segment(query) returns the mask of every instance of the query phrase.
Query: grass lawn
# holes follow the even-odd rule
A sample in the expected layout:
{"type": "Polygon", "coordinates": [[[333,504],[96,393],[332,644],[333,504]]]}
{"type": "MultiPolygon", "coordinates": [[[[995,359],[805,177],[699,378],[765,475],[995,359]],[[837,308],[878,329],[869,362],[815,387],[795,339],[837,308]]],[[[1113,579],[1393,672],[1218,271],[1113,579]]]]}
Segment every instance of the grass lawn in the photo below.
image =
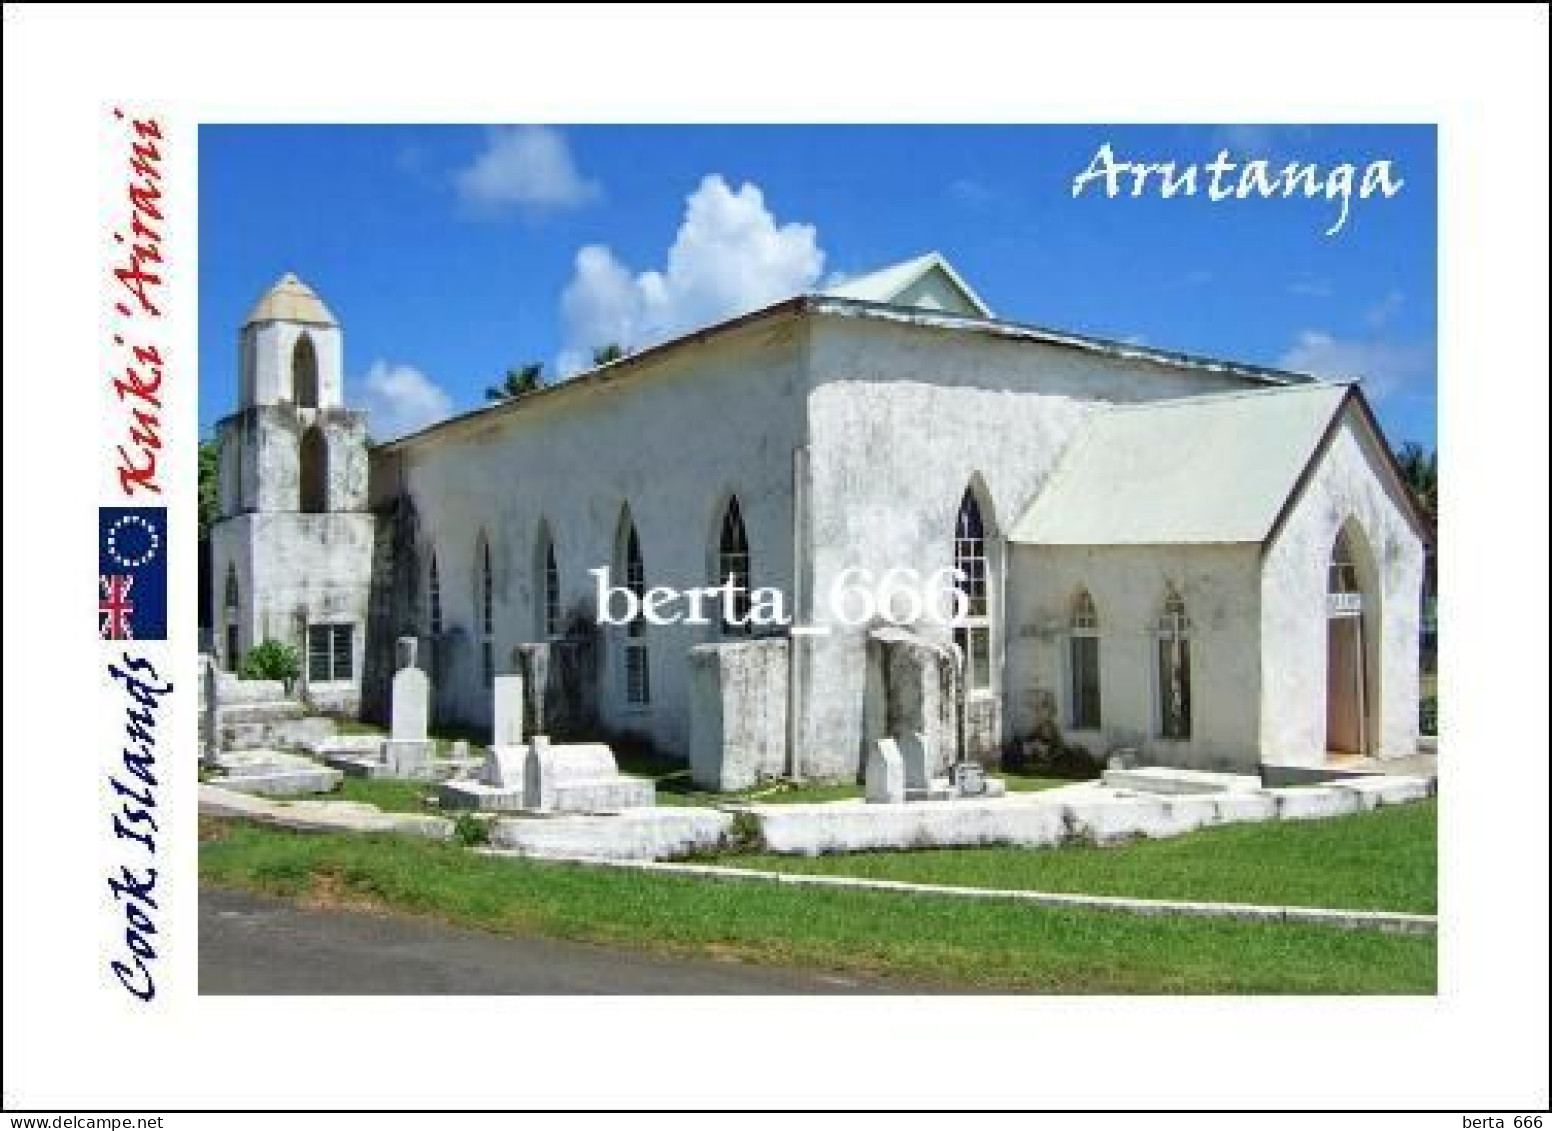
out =
{"type": "Polygon", "coordinates": [[[408,913],[491,931],[591,941],[666,953],[730,956],[744,960],[897,978],[930,986],[1051,992],[1435,993],[1435,938],[1316,927],[1064,910],[883,892],[843,892],[748,884],[480,856],[443,844],[410,838],[298,833],[238,821],[201,821],[200,874],[204,886],[246,889],[327,905],[408,913]]]}
{"type": "Polygon", "coordinates": [[[430,782],[387,779],[373,779],[345,776],[334,793],[318,796],[319,800],[362,802],[374,805],[386,812],[419,813],[445,813],[437,807],[425,805],[424,799],[436,794],[436,785],[430,782]]]}
{"type": "Polygon", "coordinates": [[[995,848],[853,853],[813,858],[767,855],[725,857],[727,864],[768,869],[1008,889],[1038,890],[1145,897],[1435,913],[1437,906],[1437,803],[1431,799],[1348,816],[1320,820],[1253,823],[1207,829],[1172,839],[1141,841],[1121,846],[1048,849],[995,848]]]}

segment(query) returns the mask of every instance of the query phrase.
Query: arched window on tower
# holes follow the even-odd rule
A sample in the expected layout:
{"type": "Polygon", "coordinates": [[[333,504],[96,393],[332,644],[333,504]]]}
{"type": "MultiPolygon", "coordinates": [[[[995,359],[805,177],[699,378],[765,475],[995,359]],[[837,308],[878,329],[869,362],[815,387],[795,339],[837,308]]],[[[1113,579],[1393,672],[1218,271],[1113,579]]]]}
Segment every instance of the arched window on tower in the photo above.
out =
{"type": "Polygon", "coordinates": [[[326,438],[321,428],[315,425],[306,430],[302,438],[299,455],[300,510],[304,513],[325,513],[328,509],[327,489],[328,477],[328,450],[326,438]]]}
{"type": "Polygon", "coordinates": [[[644,565],[636,528],[627,510],[622,517],[622,524],[619,568],[623,574],[626,588],[636,597],[636,614],[625,627],[625,640],[623,654],[625,699],[628,706],[648,706],[651,701],[647,621],[642,607],[646,591],[644,565]]]}
{"type": "Polygon", "coordinates": [[[1069,655],[1070,689],[1069,728],[1076,730],[1095,730],[1101,727],[1101,704],[1099,650],[1099,623],[1096,608],[1088,589],[1080,589],[1073,602],[1070,620],[1069,655]]]}
{"type": "Polygon", "coordinates": [[[749,634],[753,628],[749,621],[750,609],[751,559],[746,532],[736,494],[730,498],[724,511],[719,537],[717,577],[717,586],[731,585],[734,591],[731,603],[731,619],[726,614],[729,605],[724,597],[722,603],[721,625],[723,634],[749,634]]]}
{"type": "Polygon", "coordinates": [[[443,631],[443,621],[441,587],[437,554],[432,550],[429,557],[427,596],[427,619],[429,635],[433,637],[440,636],[443,631]]]}
{"type": "Polygon", "coordinates": [[[294,404],[300,408],[317,408],[319,401],[318,359],[315,346],[310,335],[305,330],[299,337],[293,349],[292,358],[292,386],[294,404]]]}
{"type": "Polygon", "coordinates": [[[1165,739],[1185,741],[1190,739],[1192,710],[1191,687],[1190,618],[1183,598],[1172,585],[1167,587],[1163,608],[1157,628],[1157,695],[1159,707],[1159,736],[1165,739]]]}
{"type": "Polygon", "coordinates": [[[989,689],[991,685],[991,620],[989,604],[989,573],[985,527],[980,506],[973,489],[967,488],[962,498],[956,521],[954,547],[954,567],[958,571],[957,586],[962,596],[966,615],[955,631],[955,640],[965,657],[967,690],[972,692],[989,689]]]}
{"type": "Polygon", "coordinates": [[[240,648],[239,611],[239,584],[234,564],[229,564],[226,573],[223,598],[224,640],[224,670],[235,673],[238,669],[240,648]]]}

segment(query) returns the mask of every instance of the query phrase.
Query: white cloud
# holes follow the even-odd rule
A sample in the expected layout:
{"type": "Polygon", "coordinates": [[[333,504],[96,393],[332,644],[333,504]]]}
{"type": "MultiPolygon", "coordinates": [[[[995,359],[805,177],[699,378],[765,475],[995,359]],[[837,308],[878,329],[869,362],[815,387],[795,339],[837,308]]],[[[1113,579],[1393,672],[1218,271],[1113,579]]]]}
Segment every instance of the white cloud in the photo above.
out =
{"type": "Polygon", "coordinates": [[[1332,297],[1334,292],[1332,286],[1324,280],[1312,279],[1301,279],[1290,283],[1287,288],[1289,293],[1297,296],[1322,299],[1332,297]]]}
{"type": "Polygon", "coordinates": [[[1322,330],[1303,330],[1278,362],[1281,367],[1329,378],[1361,378],[1365,392],[1376,401],[1396,393],[1409,382],[1430,372],[1435,364],[1435,354],[1431,345],[1380,340],[1340,339],[1322,330]]]}
{"type": "Polygon", "coordinates": [[[779,223],[765,203],[760,187],[746,181],[735,193],[721,176],[707,176],[687,199],[685,214],[662,268],[635,272],[619,261],[608,247],[590,244],[577,252],[574,272],[561,297],[564,347],[556,365],[563,376],[584,367],[594,348],[613,343],[635,350],[660,342],[687,329],[715,322],[811,289],[823,273],[825,257],[812,224],[779,223]]]}
{"type": "Polygon", "coordinates": [[[1401,310],[1405,301],[1405,296],[1399,290],[1392,290],[1381,300],[1364,313],[1365,323],[1377,329],[1387,326],[1401,310]]]}
{"type": "Polygon", "coordinates": [[[582,176],[575,163],[564,135],[553,129],[535,126],[492,128],[485,148],[469,165],[455,173],[455,184],[462,200],[485,211],[516,207],[533,217],[584,205],[600,195],[599,184],[582,176]]]}
{"type": "Polygon", "coordinates": [[[411,366],[376,360],[369,369],[364,379],[363,405],[369,413],[368,424],[374,439],[387,440],[415,431],[450,416],[453,409],[452,399],[443,389],[419,370],[411,366]]]}

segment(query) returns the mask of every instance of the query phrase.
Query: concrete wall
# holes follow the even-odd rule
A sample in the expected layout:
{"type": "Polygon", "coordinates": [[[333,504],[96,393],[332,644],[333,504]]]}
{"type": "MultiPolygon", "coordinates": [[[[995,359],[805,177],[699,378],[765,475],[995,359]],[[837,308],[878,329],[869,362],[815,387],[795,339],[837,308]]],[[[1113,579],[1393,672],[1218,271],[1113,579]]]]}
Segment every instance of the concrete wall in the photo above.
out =
{"type": "Polygon", "coordinates": [[[285,322],[268,322],[246,327],[241,331],[239,345],[239,403],[243,405],[294,404],[293,363],[295,345],[304,333],[312,340],[317,359],[318,373],[318,408],[340,408],[343,404],[343,343],[341,331],[337,327],[311,326],[285,322]]]}
{"type": "Polygon", "coordinates": [[[223,514],[236,514],[248,511],[297,511],[300,507],[302,437],[314,426],[322,431],[327,455],[327,501],[329,510],[360,510],[366,507],[369,483],[366,414],[344,409],[295,409],[289,406],[252,406],[218,422],[220,507],[223,514]]]}
{"type": "Polygon", "coordinates": [[[1010,579],[1006,687],[1010,731],[1015,741],[1030,734],[1044,711],[1053,707],[1065,740],[1102,756],[1117,747],[1137,747],[1146,762],[1202,768],[1254,770],[1258,763],[1258,708],[1261,700],[1259,547],[1249,546],[1015,547],[1010,579]],[[1191,622],[1191,741],[1183,742],[1160,738],[1156,627],[1171,583],[1184,599],[1191,622]],[[1080,588],[1088,588],[1098,616],[1102,727],[1096,731],[1072,730],[1069,648],[1072,605],[1080,588]]]}
{"type": "MultiPolygon", "coordinates": [[[[364,665],[374,517],[364,513],[302,515],[289,513],[264,514],[254,513],[223,520],[212,526],[212,566],[222,583],[215,587],[219,607],[228,562],[236,566],[240,588],[239,622],[242,653],[267,638],[295,644],[303,656],[304,686],[315,703],[330,710],[355,711],[359,701],[359,681],[364,665]],[[307,685],[305,625],[324,622],[355,624],[353,668],[355,679],[348,684],[307,685]]],[[[218,607],[216,624],[225,626],[225,612],[218,607]]],[[[217,637],[224,641],[224,632],[218,628],[217,637]]]]}
{"type": "MultiPolygon", "coordinates": [[[[846,569],[863,566],[878,576],[894,566],[915,569],[923,576],[953,564],[954,521],[965,489],[974,481],[981,496],[994,578],[1007,576],[1002,534],[1032,500],[1082,421],[1099,404],[1137,402],[1248,387],[1248,382],[1227,373],[1166,368],[1142,360],[914,324],[837,316],[815,320],[812,355],[813,389],[808,406],[810,441],[806,537],[811,560],[801,582],[805,618],[832,628],[828,635],[798,643],[801,759],[807,774],[824,777],[854,777],[864,758],[865,629],[847,629],[830,621],[828,594],[846,569]]],[[[992,763],[1011,732],[1003,707],[1003,614],[1006,598],[993,584],[993,690],[971,695],[970,753],[992,763]]],[[[945,641],[951,634],[933,624],[919,624],[919,633],[945,641]]]]}
{"type": "Polygon", "coordinates": [[[1349,407],[1266,553],[1261,569],[1263,694],[1260,739],[1267,762],[1313,766],[1325,760],[1328,563],[1337,534],[1344,525],[1362,534],[1355,547],[1360,578],[1364,585],[1364,633],[1369,643],[1369,727],[1374,754],[1388,758],[1416,753],[1418,730],[1418,647],[1424,549],[1409,521],[1397,486],[1385,467],[1379,440],[1356,409],[1349,407]]]}
{"type": "MultiPolygon", "coordinates": [[[[736,492],[752,553],[752,584],[792,591],[792,452],[802,442],[806,339],[800,322],[785,318],[684,346],[665,357],[628,363],[616,375],[563,386],[417,441],[406,450],[381,453],[374,464],[374,495],[381,500],[408,492],[420,524],[419,558],[437,552],[445,633],[461,656],[449,659],[437,699],[449,719],[489,727],[491,704],[479,672],[479,538],[488,537],[492,551],[495,649],[498,671],[512,671],[513,648],[539,639],[543,577],[537,540],[542,519],[554,539],[564,609],[569,617],[590,623],[596,615],[593,569],[608,566],[622,585],[617,549],[621,508],[627,504],[636,527],[648,586],[694,587],[711,583],[725,502],[736,492]]],[[[597,651],[598,704],[603,728],[646,737],[671,756],[687,760],[689,745],[688,649],[721,638],[715,624],[647,627],[652,703],[644,708],[624,704],[622,628],[603,628],[597,651]]],[[[425,622],[424,592],[407,618],[425,622]]]]}

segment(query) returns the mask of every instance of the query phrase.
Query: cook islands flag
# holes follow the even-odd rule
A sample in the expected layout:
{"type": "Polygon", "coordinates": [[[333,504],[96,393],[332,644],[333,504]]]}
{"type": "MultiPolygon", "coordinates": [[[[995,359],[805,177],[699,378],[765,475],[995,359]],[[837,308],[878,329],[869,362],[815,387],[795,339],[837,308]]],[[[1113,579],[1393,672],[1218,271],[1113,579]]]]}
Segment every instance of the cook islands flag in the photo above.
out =
{"type": "Polygon", "coordinates": [[[105,640],[165,640],[167,636],[167,517],[165,508],[146,507],[138,508],[99,508],[99,636],[105,640]]]}

